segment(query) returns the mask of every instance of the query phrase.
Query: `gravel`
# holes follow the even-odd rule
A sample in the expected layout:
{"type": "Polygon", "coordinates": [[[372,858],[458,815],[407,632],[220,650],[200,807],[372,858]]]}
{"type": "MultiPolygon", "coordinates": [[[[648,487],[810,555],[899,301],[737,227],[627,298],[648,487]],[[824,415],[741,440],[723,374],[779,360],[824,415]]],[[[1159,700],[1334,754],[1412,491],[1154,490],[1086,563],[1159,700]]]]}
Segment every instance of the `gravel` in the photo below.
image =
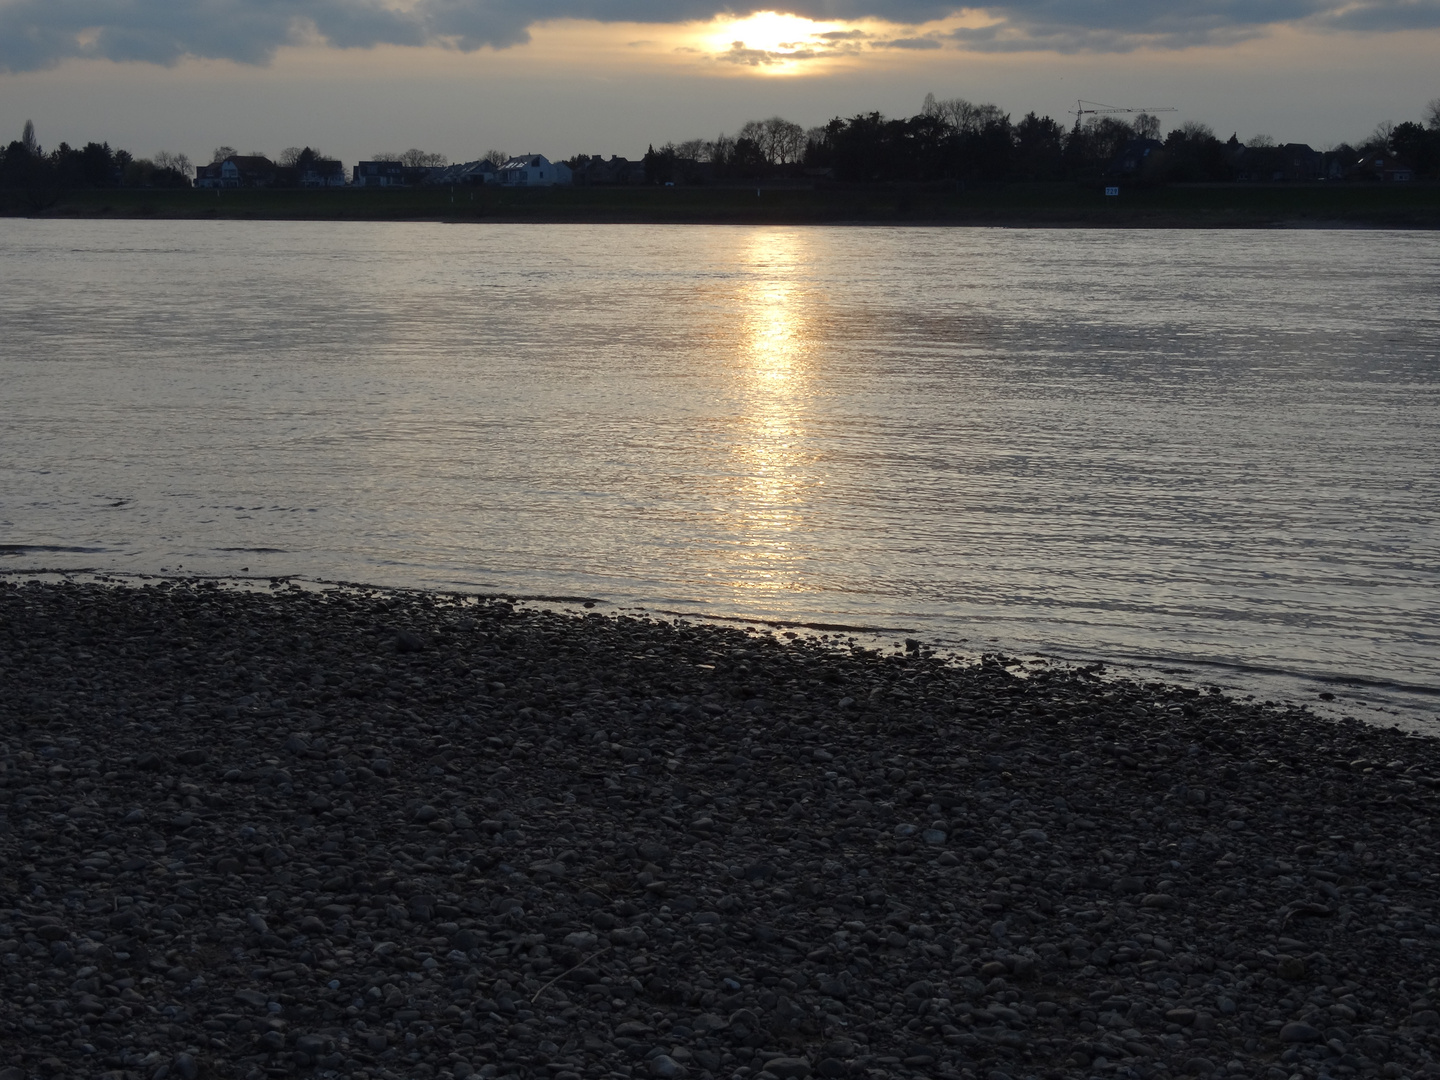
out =
{"type": "Polygon", "coordinates": [[[988,657],[976,664],[946,663],[912,641],[903,656],[731,628],[519,609],[505,600],[358,589],[245,591],[189,581],[145,585],[0,583],[0,1079],[327,1076],[363,1078],[887,1078],[1440,1076],[1440,891],[1434,830],[1440,750],[1433,740],[1277,705],[988,657]]]}

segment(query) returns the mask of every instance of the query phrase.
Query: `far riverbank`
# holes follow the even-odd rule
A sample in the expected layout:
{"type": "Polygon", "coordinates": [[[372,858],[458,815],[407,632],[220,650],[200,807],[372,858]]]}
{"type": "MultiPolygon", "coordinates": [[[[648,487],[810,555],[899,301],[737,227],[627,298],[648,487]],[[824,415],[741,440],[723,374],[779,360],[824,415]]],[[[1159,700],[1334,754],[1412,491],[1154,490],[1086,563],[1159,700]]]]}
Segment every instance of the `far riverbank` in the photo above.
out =
{"type": "Polygon", "coordinates": [[[984,226],[1026,228],[1367,228],[1440,229],[1440,186],[1432,184],[1350,185],[1203,185],[1148,188],[1121,186],[1119,196],[1106,196],[1104,187],[1067,184],[1025,184],[989,187],[853,186],[726,188],[556,188],[535,190],[484,188],[309,190],[98,190],[73,193],[42,209],[17,199],[0,205],[9,215],[65,218],[492,222],[575,223],[984,226]]]}

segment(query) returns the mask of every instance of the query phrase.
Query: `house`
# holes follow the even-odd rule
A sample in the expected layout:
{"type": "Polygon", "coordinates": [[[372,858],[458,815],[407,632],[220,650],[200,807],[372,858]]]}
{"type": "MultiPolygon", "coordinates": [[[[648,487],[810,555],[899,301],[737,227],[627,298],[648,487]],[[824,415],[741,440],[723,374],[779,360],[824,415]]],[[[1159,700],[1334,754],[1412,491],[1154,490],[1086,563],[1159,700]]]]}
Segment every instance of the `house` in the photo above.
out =
{"type": "Polygon", "coordinates": [[[360,161],[353,169],[353,185],[361,187],[407,187],[406,168],[400,161],[360,161]]]}
{"type": "Polygon", "coordinates": [[[344,187],[347,183],[343,164],[337,160],[315,158],[300,169],[297,180],[299,187],[310,188],[321,188],[344,187]]]}
{"type": "Polygon", "coordinates": [[[423,182],[428,185],[469,186],[499,183],[499,168],[490,160],[479,160],[470,162],[454,164],[444,168],[431,170],[423,182]]]}
{"type": "Polygon", "coordinates": [[[643,185],[645,181],[644,161],[632,161],[613,154],[608,161],[598,155],[584,159],[583,155],[577,161],[577,166],[573,171],[573,182],[578,186],[643,185]]]}
{"type": "Polygon", "coordinates": [[[1163,145],[1159,140],[1147,138],[1136,138],[1126,142],[1115,155],[1107,167],[1105,175],[1109,177],[1137,177],[1143,172],[1148,158],[1155,152],[1163,150],[1163,145]]]}
{"type": "Polygon", "coordinates": [[[1352,179],[1388,182],[1412,182],[1415,177],[1414,170],[1391,154],[1381,152],[1366,155],[1355,162],[1349,172],[1352,179]]]}
{"type": "Polygon", "coordinates": [[[1305,144],[1291,143],[1277,146],[1238,147],[1233,158],[1237,180],[1252,182],[1304,182],[1325,179],[1326,173],[1324,155],[1305,144]]]}
{"type": "Polygon", "coordinates": [[[235,155],[210,164],[197,167],[195,186],[203,188],[257,188],[274,186],[280,168],[266,157],[257,155],[235,155]]]}
{"type": "Polygon", "coordinates": [[[552,163],[542,155],[528,154],[509,159],[499,167],[499,182],[506,186],[551,186],[559,184],[572,184],[573,176],[570,168],[562,163],[552,163]]]}

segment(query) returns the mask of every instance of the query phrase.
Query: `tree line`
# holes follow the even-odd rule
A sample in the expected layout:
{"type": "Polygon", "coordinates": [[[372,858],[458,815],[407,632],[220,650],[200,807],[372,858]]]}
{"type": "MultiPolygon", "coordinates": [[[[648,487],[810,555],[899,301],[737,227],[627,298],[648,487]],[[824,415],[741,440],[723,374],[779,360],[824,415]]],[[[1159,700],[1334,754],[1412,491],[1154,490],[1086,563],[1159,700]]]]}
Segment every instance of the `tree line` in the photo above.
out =
{"type": "MultiPolygon", "coordinates": [[[[809,129],[780,117],[747,122],[734,134],[649,147],[643,162],[646,183],[699,184],[823,176],[847,183],[941,182],[1090,181],[1112,174],[1118,156],[1139,141],[1145,148],[1144,163],[1133,178],[1153,183],[1210,182],[1269,178],[1284,149],[1265,136],[1222,142],[1208,125],[1191,120],[1161,138],[1158,118],[1141,113],[1129,119],[1094,115],[1068,128],[1047,116],[1030,112],[1017,122],[996,104],[927,96],[919,113],[908,118],[888,118],[877,112],[842,118],[809,129]]],[[[27,120],[21,137],[0,151],[0,203],[37,212],[76,189],[189,187],[194,169],[185,154],[163,151],[144,158],[96,141],[77,148],[63,142],[47,153],[39,144],[33,124],[27,120]]],[[[1336,145],[1325,153],[1338,179],[1374,175],[1376,168],[1405,167],[1417,179],[1440,179],[1440,97],[1430,101],[1423,120],[1381,124],[1361,143],[1336,145]]],[[[278,184],[326,158],[318,149],[289,147],[278,156],[278,184]]],[[[412,149],[400,154],[375,154],[374,160],[398,161],[411,168],[440,168],[449,163],[445,155],[412,149]]],[[[211,163],[238,155],[231,146],[216,147],[211,163]]],[[[506,155],[488,150],[486,159],[500,164],[506,155]]],[[[582,155],[570,160],[573,166],[591,160],[582,155]]]]}
{"type": "Polygon", "coordinates": [[[123,150],[112,149],[108,144],[91,142],[78,149],[63,141],[48,154],[38,142],[33,123],[27,120],[20,139],[12,142],[0,152],[0,193],[32,210],[45,209],[67,191],[79,188],[146,187],[157,188],[190,187],[191,162],[184,153],[159,152],[148,158],[139,158],[123,150]]]}
{"type": "MultiPolygon", "coordinates": [[[[909,118],[888,118],[877,112],[836,119],[809,130],[780,117],[747,123],[735,134],[650,147],[644,159],[647,182],[688,184],[824,175],[848,183],[941,182],[1088,181],[1111,175],[1122,152],[1139,141],[1146,152],[1136,177],[1152,183],[1231,181],[1267,172],[1274,140],[1260,135],[1242,144],[1235,135],[1223,142],[1208,125],[1190,120],[1161,137],[1159,118],[1142,113],[1125,120],[1117,116],[1090,116],[1069,128],[1032,111],[1017,122],[994,103],[974,103],[961,98],[939,100],[928,94],[919,113],[909,118]]],[[[1440,179],[1440,100],[1430,102],[1424,122],[1383,124],[1358,145],[1342,144],[1327,153],[1351,175],[1359,162],[1383,155],[1409,167],[1417,178],[1440,179]]]]}
{"type": "MultiPolygon", "coordinates": [[[[128,188],[174,189],[191,187],[196,170],[187,154],[162,151],[143,158],[104,143],[91,142],[77,149],[64,141],[48,153],[39,143],[33,122],[26,121],[21,137],[0,150],[0,209],[13,208],[37,211],[51,207],[71,191],[128,188]]],[[[294,185],[305,170],[332,161],[320,150],[307,146],[285,148],[274,161],[276,186],[294,185]]],[[[378,153],[373,160],[396,161],[412,168],[441,168],[449,163],[444,154],[411,149],[401,153],[378,153]]],[[[269,158],[257,151],[241,156],[234,147],[223,145],[212,150],[211,165],[233,157],[269,158]]]]}

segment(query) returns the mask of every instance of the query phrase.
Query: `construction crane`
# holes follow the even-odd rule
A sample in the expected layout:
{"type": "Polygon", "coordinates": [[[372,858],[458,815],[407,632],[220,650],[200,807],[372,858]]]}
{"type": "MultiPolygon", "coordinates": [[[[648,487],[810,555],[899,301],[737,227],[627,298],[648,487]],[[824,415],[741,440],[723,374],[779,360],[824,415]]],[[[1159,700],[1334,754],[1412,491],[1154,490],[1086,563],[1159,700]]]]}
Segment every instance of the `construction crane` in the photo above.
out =
{"type": "Polygon", "coordinates": [[[1080,127],[1084,115],[1148,114],[1172,112],[1178,112],[1178,108],[1170,107],[1146,108],[1133,108],[1121,107],[1077,99],[1077,108],[1074,112],[1076,130],[1080,127]]]}

